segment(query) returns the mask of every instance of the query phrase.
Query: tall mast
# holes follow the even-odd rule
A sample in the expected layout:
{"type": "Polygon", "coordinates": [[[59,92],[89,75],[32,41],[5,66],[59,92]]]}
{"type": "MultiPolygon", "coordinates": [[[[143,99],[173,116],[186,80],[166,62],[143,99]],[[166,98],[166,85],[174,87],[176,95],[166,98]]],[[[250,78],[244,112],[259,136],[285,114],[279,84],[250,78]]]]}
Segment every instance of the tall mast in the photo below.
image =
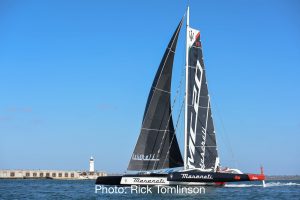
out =
{"type": "Polygon", "coordinates": [[[189,5],[187,6],[186,29],[186,82],[185,87],[186,85],[185,92],[185,119],[184,123],[185,127],[184,139],[185,137],[184,152],[184,169],[187,169],[187,153],[188,137],[187,139],[188,133],[187,117],[188,111],[188,72],[189,68],[188,57],[189,50],[188,43],[188,37],[189,19],[189,5]]]}

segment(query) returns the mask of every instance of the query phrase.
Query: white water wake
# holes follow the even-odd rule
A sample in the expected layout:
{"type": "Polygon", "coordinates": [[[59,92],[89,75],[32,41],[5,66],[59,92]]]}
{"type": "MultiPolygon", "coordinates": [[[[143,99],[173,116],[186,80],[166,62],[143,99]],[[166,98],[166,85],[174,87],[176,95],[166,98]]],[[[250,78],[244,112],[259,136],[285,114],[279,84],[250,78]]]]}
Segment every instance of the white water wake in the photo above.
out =
{"type": "MultiPolygon", "coordinates": [[[[287,186],[300,186],[300,184],[299,183],[287,182],[289,183],[277,182],[266,182],[265,187],[270,187],[287,186]]],[[[226,184],[225,187],[241,188],[250,187],[263,187],[263,185],[261,184],[226,184]]]]}

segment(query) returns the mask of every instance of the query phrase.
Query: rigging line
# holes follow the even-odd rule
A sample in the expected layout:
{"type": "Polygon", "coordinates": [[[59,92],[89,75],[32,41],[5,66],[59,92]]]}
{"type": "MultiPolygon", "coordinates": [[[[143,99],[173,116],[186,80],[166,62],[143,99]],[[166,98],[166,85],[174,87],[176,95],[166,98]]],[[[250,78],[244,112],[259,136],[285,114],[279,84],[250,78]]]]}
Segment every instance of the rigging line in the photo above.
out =
{"type": "Polygon", "coordinates": [[[233,151],[229,136],[228,136],[224,123],[223,119],[221,115],[221,113],[218,108],[218,106],[216,102],[214,102],[214,103],[217,113],[224,135],[222,134],[220,134],[225,144],[226,148],[229,152],[232,160],[234,162],[235,168],[239,168],[237,167],[239,166],[234,154],[234,151],[233,151]]]}
{"type": "MultiPolygon", "coordinates": [[[[181,137],[183,136],[184,139],[184,131],[184,130],[179,129],[182,128],[182,123],[184,122],[184,118],[183,120],[181,120],[179,126],[180,128],[177,127],[177,137],[178,135],[177,140],[179,144],[185,144],[184,143],[184,140],[183,141],[181,137]],[[180,134],[183,133],[183,135],[180,134]],[[178,133],[179,130],[179,135],[178,133]],[[183,132],[181,132],[182,130],[183,132]]],[[[184,90],[182,87],[180,90],[179,97],[179,101],[180,102],[184,101],[185,99],[184,95],[181,95],[186,92],[184,90]],[[185,92],[181,92],[183,91],[184,91],[185,92]]],[[[184,61],[185,61],[183,58],[182,63],[183,61],[182,66],[183,66],[181,72],[182,76],[184,77],[182,77],[184,80],[184,84],[185,82],[185,66],[184,61]]],[[[180,113],[181,107],[180,103],[179,104],[178,102],[178,107],[177,109],[180,113]]],[[[180,145],[179,146],[180,152],[184,152],[182,150],[182,148],[180,148],[180,145]]],[[[179,118],[180,118],[179,114],[178,113],[178,117],[177,119],[180,120],[179,118]]],[[[185,52],[183,50],[183,52],[185,56],[185,52]]],[[[183,87],[183,86],[184,85],[180,86],[183,87]]],[[[176,134],[176,131],[175,132],[176,134]]]]}
{"type": "MultiPolygon", "coordinates": [[[[180,126],[179,122],[180,124],[181,122],[181,127],[184,120],[180,120],[182,110],[184,107],[182,109],[182,105],[179,103],[178,104],[178,109],[179,113],[178,114],[177,121],[178,121],[174,131],[174,132],[178,137],[178,126],[180,126]]],[[[179,98],[178,102],[179,102],[183,102],[184,105],[185,99],[183,94],[182,96],[182,93],[186,93],[184,92],[186,91],[182,92],[184,90],[185,86],[186,85],[182,84],[180,86],[179,94],[179,98]]],[[[183,58],[182,63],[181,67],[182,66],[183,66],[181,70],[181,82],[185,83],[185,61],[183,58]]],[[[182,139],[177,137],[178,145],[179,145],[179,149],[180,151],[179,139],[182,139]]],[[[183,50],[183,57],[185,56],[185,52],[183,50]]],[[[184,134],[184,129],[183,132],[180,132],[180,129],[179,132],[184,134]]],[[[170,145],[172,145],[172,142],[174,141],[171,141],[170,145]]]]}
{"type": "MultiPolygon", "coordinates": [[[[180,120],[179,120],[184,106],[184,102],[183,100],[180,111],[176,124],[175,128],[175,132],[172,137],[170,144],[172,144],[173,141],[175,137],[177,128],[178,128],[178,125],[180,120]]],[[[166,159],[168,156],[172,145],[170,145],[168,149],[167,154],[165,158],[162,166],[164,166],[164,165],[166,161],[166,159]]]]}
{"type": "MultiPolygon", "coordinates": [[[[238,164],[233,151],[231,143],[229,137],[225,128],[224,122],[220,112],[216,103],[215,102],[216,108],[216,109],[219,114],[218,114],[220,122],[221,122],[221,127],[223,130],[225,137],[225,141],[223,137],[223,139],[227,144],[229,151],[230,154],[232,158],[232,160],[236,168],[238,168],[238,164]]],[[[224,135],[220,134],[222,135],[221,137],[224,135]]]]}
{"type": "MultiPolygon", "coordinates": [[[[183,150],[180,144],[183,144],[184,142],[184,127],[183,122],[184,124],[184,119],[181,119],[181,113],[183,108],[180,102],[184,102],[185,101],[185,93],[184,88],[185,90],[185,85],[180,83],[185,83],[185,74],[186,68],[185,59],[185,51],[182,51],[182,57],[183,59],[181,61],[181,77],[179,85],[179,97],[177,101],[178,103],[179,101],[177,111],[178,112],[180,113],[176,113],[177,115],[177,121],[179,121],[175,128],[174,132],[177,136],[177,140],[179,148],[180,153],[182,156],[181,152],[183,152],[183,150]],[[184,95],[182,95],[183,93],[184,95]],[[178,133],[179,131],[179,135],[178,133]]],[[[173,142],[173,139],[170,144],[171,146],[173,142]]],[[[172,112],[173,117],[174,116],[174,112],[172,112]]],[[[175,137],[174,135],[173,137],[175,137]]]]}
{"type": "MultiPolygon", "coordinates": [[[[180,121],[181,125],[181,130],[179,130],[180,136],[181,142],[180,144],[183,144],[183,149],[181,145],[181,149],[183,153],[182,155],[184,160],[185,159],[184,156],[185,148],[184,150],[185,142],[185,118],[184,120],[185,115],[185,111],[186,107],[184,105],[184,111],[183,119],[180,121]]],[[[181,72],[183,77],[184,83],[186,83],[186,69],[187,71],[186,64],[186,50],[182,51],[182,60],[181,67],[182,65],[182,70],[181,72]]],[[[181,94],[180,95],[181,99],[180,102],[183,101],[185,102],[186,98],[186,90],[185,92],[186,86],[185,84],[183,86],[184,88],[180,90],[181,94]]],[[[178,111],[180,111],[180,104],[178,104],[178,111]]],[[[185,46],[186,49],[186,40],[184,44],[185,46]]],[[[186,35],[184,35],[185,41],[186,39],[186,35]]],[[[179,116],[178,117],[179,119],[179,116]]],[[[184,161],[185,163],[185,160],[184,161]]]]}
{"type": "MultiPolygon", "coordinates": [[[[171,107],[171,111],[169,116],[168,121],[166,125],[165,130],[167,130],[167,128],[169,125],[170,120],[172,116],[173,111],[175,106],[175,103],[179,95],[180,90],[182,89],[183,77],[184,74],[182,73],[180,82],[175,94],[175,95],[172,106],[171,107]]],[[[158,150],[158,156],[160,156],[160,152],[161,153],[163,149],[162,149],[164,145],[163,144],[165,143],[165,139],[166,131],[165,131],[162,138],[159,149],[158,150]]],[[[157,165],[157,163],[156,160],[153,166],[153,170],[157,165]]],[[[175,134],[174,132],[173,136],[175,134]]]]}

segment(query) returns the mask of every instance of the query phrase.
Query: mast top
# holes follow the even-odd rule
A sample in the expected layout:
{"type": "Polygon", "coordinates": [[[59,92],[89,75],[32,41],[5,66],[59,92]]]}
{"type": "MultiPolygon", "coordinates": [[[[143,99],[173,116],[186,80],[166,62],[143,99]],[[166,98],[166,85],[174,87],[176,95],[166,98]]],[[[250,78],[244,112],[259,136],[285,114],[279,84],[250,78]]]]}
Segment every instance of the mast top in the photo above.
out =
{"type": "Polygon", "coordinates": [[[186,25],[189,26],[189,4],[187,7],[187,12],[186,25]]]}

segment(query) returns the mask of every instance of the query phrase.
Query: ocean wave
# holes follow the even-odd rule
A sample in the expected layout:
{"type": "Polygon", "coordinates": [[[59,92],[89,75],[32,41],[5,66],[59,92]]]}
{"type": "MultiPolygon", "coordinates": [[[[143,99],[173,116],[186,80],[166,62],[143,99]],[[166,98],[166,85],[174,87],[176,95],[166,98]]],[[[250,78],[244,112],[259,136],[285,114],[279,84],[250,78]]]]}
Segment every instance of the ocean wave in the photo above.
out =
{"type": "MultiPolygon", "coordinates": [[[[299,183],[287,182],[289,183],[277,182],[266,182],[265,187],[270,187],[287,186],[300,186],[300,184],[299,183]]],[[[238,188],[251,187],[263,187],[263,185],[261,184],[226,184],[225,187],[234,187],[238,188]]]]}
{"type": "Polygon", "coordinates": [[[266,185],[266,187],[282,186],[300,186],[300,184],[299,183],[287,182],[289,183],[275,182],[267,182],[266,185]]]}
{"type": "Polygon", "coordinates": [[[236,188],[251,187],[262,187],[262,183],[261,185],[247,184],[226,184],[225,187],[232,187],[236,188]]]}

